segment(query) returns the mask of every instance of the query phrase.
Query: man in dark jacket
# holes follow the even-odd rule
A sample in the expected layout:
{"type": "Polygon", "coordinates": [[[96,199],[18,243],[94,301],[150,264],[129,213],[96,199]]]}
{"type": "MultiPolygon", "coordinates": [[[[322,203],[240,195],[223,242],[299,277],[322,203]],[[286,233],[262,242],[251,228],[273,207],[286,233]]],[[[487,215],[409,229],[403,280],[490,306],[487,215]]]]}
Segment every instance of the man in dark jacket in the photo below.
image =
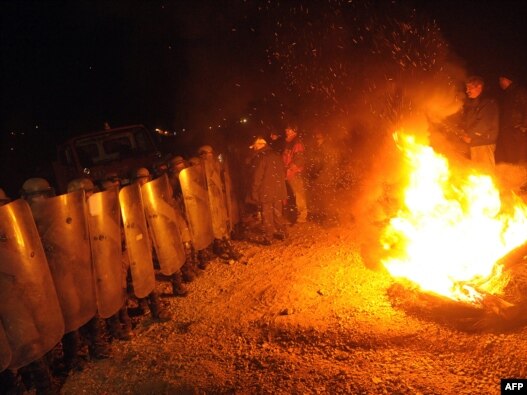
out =
{"type": "Polygon", "coordinates": [[[276,131],[271,131],[269,135],[270,139],[268,145],[274,150],[280,154],[282,154],[284,147],[285,142],[283,136],[276,131]]]}
{"type": "Polygon", "coordinates": [[[252,162],[253,166],[253,174],[251,188],[250,199],[261,206],[262,219],[262,223],[264,234],[263,244],[269,245],[273,236],[279,239],[285,239],[286,233],[284,222],[282,216],[282,209],[283,201],[287,198],[287,194],[285,180],[285,171],[282,159],[279,154],[269,147],[263,138],[257,138],[254,143],[250,148],[255,151],[255,156],[252,162]]]}
{"type": "Polygon", "coordinates": [[[500,102],[500,133],[498,137],[496,152],[496,160],[501,169],[505,165],[506,172],[501,171],[502,175],[506,175],[512,189],[518,189],[522,193],[527,193],[527,185],[525,181],[527,177],[527,91],[521,86],[517,85],[515,73],[508,71],[499,74],[499,85],[502,90],[502,94],[500,102]]]}
{"type": "Polygon", "coordinates": [[[467,79],[466,84],[466,93],[468,98],[463,109],[463,129],[465,133],[462,139],[470,146],[470,156],[471,160],[493,169],[495,163],[494,155],[499,128],[499,119],[498,106],[494,99],[487,97],[483,94],[484,86],[484,82],[482,78],[477,76],[472,76],[467,79]]]}
{"type": "Polygon", "coordinates": [[[496,159],[498,163],[523,164],[527,161],[527,91],[512,80],[515,78],[508,73],[501,73],[499,79],[499,84],[503,92],[500,103],[500,133],[497,144],[496,159]]]}

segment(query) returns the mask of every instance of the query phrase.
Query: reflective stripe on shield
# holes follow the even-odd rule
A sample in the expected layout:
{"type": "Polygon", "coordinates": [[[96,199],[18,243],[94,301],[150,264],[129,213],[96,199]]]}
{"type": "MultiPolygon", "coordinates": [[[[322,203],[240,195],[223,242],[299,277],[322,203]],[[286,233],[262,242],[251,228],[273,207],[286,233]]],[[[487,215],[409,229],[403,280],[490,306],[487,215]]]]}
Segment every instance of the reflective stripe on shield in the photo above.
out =
{"type": "Polygon", "coordinates": [[[228,214],[224,188],[221,171],[220,163],[214,158],[202,160],[205,172],[211,216],[213,232],[215,238],[221,239],[229,235],[228,226],[228,214]]]}
{"type": "Polygon", "coordinates": [[[93,277],[89,237],[85,213],[85,199],[83,190],[36,201],[32,204],[31,208],[44,248],[64,318],[65,328],[66,333],[77,329],[91,319],[96,313],[97,309],[93,277]]]}
{"type": "Polygon", "coordinates": [[[116,191],[110,190],[96,193],[88,198],[88,221],[95,280],[95,285],[99,315],[103,318],[108,318],[117,312],[124,305],[125,287],[124,283],[126,270],[123,266],[119,207],[116,191]]]}
{"type": "Polygon", "coordinates": [[[205,178],[201,166],[197,165],[182,170],[179,175],[185,206],[188,221],[191,233],[193,243],[195,250],[201,250],[209,246],[213,239],[212,223],[208,198],[208,193],[205,178]]]}
{"type": "Polygon", "coordinates": [[[46,258],[31,211],[27,203],[21,199],[0,207],[0,318],[8,341],[12,356],[9,367],[15,369],[22,367],[38,359],[54,347],[60,340],[64,333],[64,322],[60,306],[46,258]]]}
{"type": "Polygon", "coordinates": [[[154,246],[156,250],[157,256],[161,270],[164,275],[171,275],[181,268],[185,260],[185,252],[178,225],[175,202],[172,196],[172,190],[169,184],[166,174],[145,184],[141,187],[141,191],[147,219],[150,228],[154,246]]]}
{"type": "Polygon", "coordinates": [[[126,242],[126,249],[129,259],[133,285],[134,293],[138,298],[143,298],[150,294],[155,287],[155,276],[152,258],[152,245],[149,238],[147,225],[141,195],[140,184],[133,184],[122,188],[119,194],[119,199],[126,242]]]}
{"type": "Polygon", "coordinates": [[[11,361],[12,356],[7,337],[0,318],[0,372],[6,369],[9,365],[11,361]]]}

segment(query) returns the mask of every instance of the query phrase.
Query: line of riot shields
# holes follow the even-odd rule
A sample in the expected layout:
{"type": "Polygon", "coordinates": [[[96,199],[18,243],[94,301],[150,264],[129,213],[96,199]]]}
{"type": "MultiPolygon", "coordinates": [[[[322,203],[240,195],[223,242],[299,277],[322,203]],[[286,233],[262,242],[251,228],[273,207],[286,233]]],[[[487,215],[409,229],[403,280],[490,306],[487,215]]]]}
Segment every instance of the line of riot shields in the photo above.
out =
{"type": "Polygon", "coordinates": [[[143,185],[131,184],[116,190],[97,192],[86,198],[83,189],[34,202],[30,205],[22,198],[0,206],[0,370],[20,368],[40,358],[58,344],[64,334],[78,329],[96,315],[105,319],[117,313],[126,301],[126,279],[121,266],[125,255],[129,262],[134,295],[142,299],[155,289],[155,278],[153,248],[162,274],[169,276],[181,269],[186,259],[185,244],[190,242],[196,251],[208,248],[215,238],[227,238],[239,220],[238,202],[226,164],[215,161],[202,160],[201,164],[186,168],[179,174],[183,204],[178,204],[168,178],[165,174],[143,185]],[[122,242],[124,233],[125,247],[122,242]]]}

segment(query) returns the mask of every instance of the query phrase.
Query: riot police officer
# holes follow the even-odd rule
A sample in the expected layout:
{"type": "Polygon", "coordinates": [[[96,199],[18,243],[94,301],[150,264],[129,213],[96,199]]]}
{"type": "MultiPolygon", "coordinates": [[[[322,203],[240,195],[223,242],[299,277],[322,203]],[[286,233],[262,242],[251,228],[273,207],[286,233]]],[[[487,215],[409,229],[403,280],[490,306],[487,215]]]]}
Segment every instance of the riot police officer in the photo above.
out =
{"type": "MultiPolygon", "coordinates": [[[[123,340],[129,340],[131,335],[131,321],[129,317],[126,305],[128,297],[128,293],[127,289],[131,287],[132,281],[130,270],[130,265],[126,248],[127,248],[124,230],[121,223],[121,242],[123,250],[122,258],[123,266],[123,274],[126,281],[126,298],[124,306],[119,311],[119,320],[123,325],[122,330],[119,330],[119,324],[115,316],[109,318],[110,329],[114,336],[123,340]]],[[[152,317],[155,321],[163,322],[169,320],[171,317],[162,306],[157,293],[155,289],[147,296],[146,301],[151,313],[152,317]]],[[[114,189],[118,192],[120,188],[120,178],[116,177],[115,172],[106,177],[108,182],[103,184],[103,188],[108,189],[114,189]]],[[[150,180],[149,173],[146,168],[140,168],[138,173],[133,176],[134,180],[139,180],[144,184],[150,180]]]]}
{"type": "MultiPolygon", "coordinates": [[[[96,315],[91,318],[83,325],[77,329],[66,332],[62,338],[63,358],[63,374],[73,370],[81,370],[84,362],[79,355],[81,332],[88,344],[88,349],[90,358],[95,359],[104,359],[109,357],[109,350],[102,337],[99,318],[96,315]]],[[[52,198],[55,194],[48,181],[43,178],[30,178],[22,185],[22,197],[28,202],[31,207],[37,222],[41,216],[38,210],[39,203],[46,199],[52,198]]],[[[59,300],[67,294],[69,298],[72,297],[61,281],[60,282],[60,273],[58,278],[54,278],[59,300]],[[65,292],[65,295],[61,295],[60,292],[65,292]]],[[[94,187],[90,179],[84,182],[87,190],[92,191],[94,187]]],[[[80,188],[74,189],[68,186],[68,193],[80,188]]],[[[91,273],[91,264],[88,269],[91,273]]],[[[89,284],[87,287],[93,289],[89,284]]]]}
{"type": "Polygon", "coordinates": [[[214,234],[213,249],[214,254],[223,259],[229,260],[230,259],[237,260],[241,258],[241,254],[235,250],[230,239],[229,220],[229,216],[226,199],[225,184],[223,171],[213,149],[210,145],[203,145],[198,150],[199,156],[203,164],[207,185],[213,230],[214,234]]]}
{"type": "MultiPolygon", "coordinates": [[[[34,386],[37,394],[54,394],[58,392],[56,387],[49,367],[51,351],[42,357],[19,369],[19,372],[26,387],[34,386]]],[[[27,201],[30,206],[32,202],[41,200],[54,195],[54,191],[46,180],[42,178],[31,178],[25,181],[20,192],[21,198],[27,201]]]]}
{"type": "MultiPolygon", "coordinates": [[[[25,391],[26,389],[22,381],[20,373],[17,369],[7,368],[0,373],[0,388],[7,393],[17,394],[25,391]]],[[[44,390],[50,389],[51,381],[51,376],[48,367],[43,358],[41,358],[35,362],[32,362],[29,367],[25,367],[25,371],[33,371],[40,374],[42,377],[44,382],[37,386],[37,391],[39,388],[41,393],[44,390]]],[[[11,200],[1,187],[0,189],[0,207],[8,204],[11,200]]]]}
{"type": "Polygon", "coordinates": [[[179,175],[181,171],[188,167],[187,163],[182,156],[175,156],[168,161],[168,167],[169,181],[172,188],[173,197],[175,201],[177,209],[179,209],[181,221],[179,224],[183,242],[185,247],[186,259],[181,271],[184,281],[189,282],[193,281],[195,277],[201,275],[201,271],[198,266],[195,250],[193,246],[188,225],[188,221],[186,217],[184,202],[179,175]]]}
{"type": "MultiPolygon", "coordinates": [[[[149,171],[145,168],[138,168],[132,176],[134,183],[141,185],[141,190],[152,187],[152,194],[147,195],[153,197],[155,196],[160,198],[163,193],[156,189],[153,184],[157,185],[164,180],[166,180],[166,176],[164,174],[158,179],[152,181],[149,171]],[[148,183],[148,185],[143,188],[143,185],[148,183]]],[[[170,268],[170,281],[172,285],[172,291],[173,295],[183,297],[187,295],[188,291],[182,282],[183,275],[182,274],[181,269],[170,268]]],[[[154,315],[154,319],[159,320],[164,316],[169,317],[162,308],[157,297],[157,293],[154,292],[148,299],[151,312],[158,311],[160,312],[161,316],[154,315]]],[[[160,246],[154,242],[155,248],[152,248],[152,255],[155,260],[157,268],[159,268],[160,258],[157,253],[157,250],[160,246]]],[[[168,214],[169,217],[173,217],[173,219],[179,219],[180,216],[175,216],[174,206],[170,204],[165,205],[161,203],[163,199],[158,202],[162,206],[167,208],[173,215],[168,214]]],[[[148,227],[151,241],[155,241],[154,235],[156,227],[154,224],[154,228],[148,227]]],[[[166,230],[164,231],[165,236],[176,238],[178,236],[166,234],[166,230]]],[[[158,217],[156,213],[155,217],[159,220],[165,215],[158,217]]],[[[170,200],[170,195],[165,197],[170,200]]],[[[146,215],[147,209],[144,207],[146,215]]],[[[181,227],[180,223],[177,227],[181,227]]],[[[179,234],[181,232],[175,232],[179,234]]]]}

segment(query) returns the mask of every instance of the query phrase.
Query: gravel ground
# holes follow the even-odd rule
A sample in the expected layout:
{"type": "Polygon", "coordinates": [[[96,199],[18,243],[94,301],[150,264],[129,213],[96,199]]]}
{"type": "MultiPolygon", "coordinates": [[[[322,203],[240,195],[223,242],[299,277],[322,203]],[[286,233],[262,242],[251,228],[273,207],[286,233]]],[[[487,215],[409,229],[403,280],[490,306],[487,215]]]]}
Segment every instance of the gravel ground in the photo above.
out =
{"type": "Polygon", "coordinates": [[[472,394],[500,394],[500,377],[526,377],[527,359],[526,346],[527,330],[520,328],[502,333],[494,331],[464,332],[431,318],[409,313],[392,303],[388,290],[395,284],[387,273],[366,268],[359,253],[358,230],[354,224],[326,228],[307,222],[290,227],[290,239],[265,247],[237,241],[236,247],[245,254],[245,262],[213,261],[202,275],[189,285],[190,293],[186,298],[168,298],[168,283],[158,282],[159,291],[165,294],[163,302],[173,315],[173,319],[165,323],[155,323],[145,316],[135,318],[134,338],[129,342],[113,341],[111,359],[89,362],[83,371],[72,373],[62,388],[62,394],[472,394]]]}

